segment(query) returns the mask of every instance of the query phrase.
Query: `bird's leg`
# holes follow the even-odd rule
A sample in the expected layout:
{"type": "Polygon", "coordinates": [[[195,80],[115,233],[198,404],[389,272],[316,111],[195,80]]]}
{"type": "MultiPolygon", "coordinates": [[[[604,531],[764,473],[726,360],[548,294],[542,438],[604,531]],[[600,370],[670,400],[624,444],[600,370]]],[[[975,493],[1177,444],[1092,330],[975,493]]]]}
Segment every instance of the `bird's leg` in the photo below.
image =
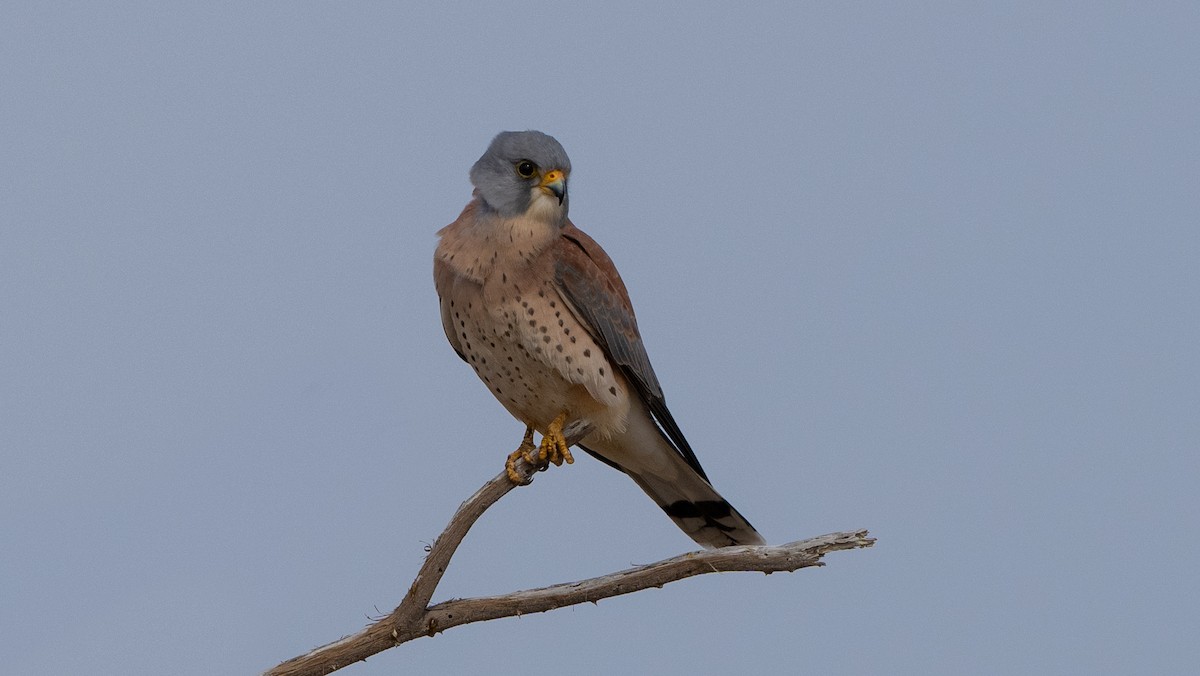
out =
{"type": "Polygon", "coordinates": [[[551,422],[542,438],[537,459],[544,465],[551,462],[557,466],[561,466],[564,461],[568,464],[572,464],[575,460],[569,450],[569,446],[563,434],[563,428],[568,414],[564,411],[551,422]]]}
{"type": "Polygon", "coordinates": [[[527,427],[523,440],[518,448],[508,456],[505,465],[506,472],[509,479],[515,484],[522,485],[527,483],[516,470],[515,465],[518,458],[523,459],[531,463],[535,462],[532,452],[536,448],[533,442],[533,428],[528,426],[527,427]]]}

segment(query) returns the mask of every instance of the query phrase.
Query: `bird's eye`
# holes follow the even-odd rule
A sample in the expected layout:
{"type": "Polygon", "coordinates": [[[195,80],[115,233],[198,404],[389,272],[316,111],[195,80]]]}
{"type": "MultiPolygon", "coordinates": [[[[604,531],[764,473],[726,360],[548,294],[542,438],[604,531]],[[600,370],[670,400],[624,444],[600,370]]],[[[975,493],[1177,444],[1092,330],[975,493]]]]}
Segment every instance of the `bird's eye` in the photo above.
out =
{"type": "Polygon", "coordinates": [[[516,165],[516,172],[523,178],[530,178],[534,176],[537,170],[537,166],[532,162],[528,160],[521,160],[516,165]]]}

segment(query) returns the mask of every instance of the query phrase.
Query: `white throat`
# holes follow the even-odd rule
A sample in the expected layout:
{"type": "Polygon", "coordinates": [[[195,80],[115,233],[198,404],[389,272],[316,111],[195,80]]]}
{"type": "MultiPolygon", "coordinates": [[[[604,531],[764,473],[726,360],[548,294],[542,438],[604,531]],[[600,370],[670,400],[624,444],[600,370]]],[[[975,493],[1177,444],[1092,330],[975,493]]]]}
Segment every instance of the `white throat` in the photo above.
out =
{"type": "Polygon", "coordinates": [[[534,188],[530,205],[525,214],[525,218],[548,222],[556,226],[563,221],[563,208],[558,199],[539,188],[534,188]]]}

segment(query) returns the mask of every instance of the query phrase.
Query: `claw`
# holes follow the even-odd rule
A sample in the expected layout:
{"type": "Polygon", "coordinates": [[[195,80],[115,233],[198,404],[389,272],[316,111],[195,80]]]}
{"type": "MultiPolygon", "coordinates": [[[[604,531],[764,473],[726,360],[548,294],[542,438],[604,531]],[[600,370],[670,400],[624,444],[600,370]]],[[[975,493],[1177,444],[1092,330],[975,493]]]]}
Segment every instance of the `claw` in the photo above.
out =
{"type": "Polygon", "coordinates": [[[532,481],[529,479],[525,479],[521,474],[517,472],[515,465],[518,459],[522,459],[531,464],[535,462],[534,457],[530,454],[535,448],[533,441],[533,428],[527,427],[523,440],[518,448],[509,455],[505,463],[505,469],[508,477],[514,484],[521,485],[526,485],[532,481]]]}
{"type": "Polygon", "coordinates": [[[550,424],[542,438],[537,459],[542,463],[552,463],[556,466],[561,466],[564,461],[568,464],[572,464],[574,460],[563,434],[563,427],[566,421],[566,411],[558,415],[550,424]]]}

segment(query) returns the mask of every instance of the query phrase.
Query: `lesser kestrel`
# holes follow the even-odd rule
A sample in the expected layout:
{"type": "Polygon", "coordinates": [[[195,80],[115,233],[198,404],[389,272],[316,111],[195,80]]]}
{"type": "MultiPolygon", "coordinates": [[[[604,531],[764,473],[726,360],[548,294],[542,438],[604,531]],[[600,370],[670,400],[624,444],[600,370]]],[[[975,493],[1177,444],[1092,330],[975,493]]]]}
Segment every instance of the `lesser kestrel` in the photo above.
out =
{"type": "Polygon", "coordinates": [[[457,220],[440,230],[433,268],[445,334],[460,357],[469,364],[507,410],[526,426],[525,439],[506,465],[514,481],[513,463],[519,455],[543,463],[573,462],[569,449],[573,444],[631,477],[689,537],[705,547],[764,543],[757,530],[715,491],[666,405],[660,385],[646,354],[626,288],[606,252],[568,219],[568,188],[571,166],[565,150],[553,137],[536,131],[499,133],[470,171],[474,195],[457,220]],[[544,435],[539,449],[532,446],[532,430],[544,435]]]}

